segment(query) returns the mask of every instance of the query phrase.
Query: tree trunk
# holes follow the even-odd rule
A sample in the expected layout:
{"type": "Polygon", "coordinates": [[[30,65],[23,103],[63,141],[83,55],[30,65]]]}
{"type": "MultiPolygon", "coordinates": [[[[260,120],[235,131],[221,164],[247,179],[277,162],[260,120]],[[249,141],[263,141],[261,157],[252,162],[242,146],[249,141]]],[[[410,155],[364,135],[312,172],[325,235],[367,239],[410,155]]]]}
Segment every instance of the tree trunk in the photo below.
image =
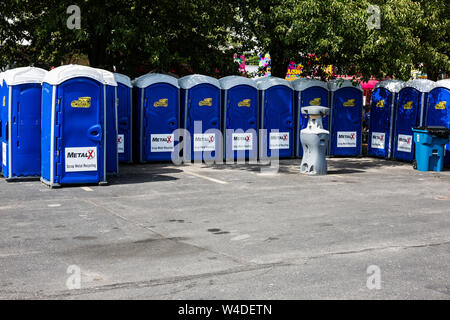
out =
{"type": "Polygon", "coordinates": [[[269,51],[271,59],[271,75],[276,77],[285,78],[287,70],[287,66],[288,62],[286,57],[283,55],[284,51],[280,43],[273,43],[269,49],[269,51]]]}
{"type": "Polygon", "coordinates": [[[425,64],[425,70],[427,74],[427,79],[434,81],[437,81],[439,76],[439,70],[436,70],[438,69],[432,67],[431,65],[425,64]]]}

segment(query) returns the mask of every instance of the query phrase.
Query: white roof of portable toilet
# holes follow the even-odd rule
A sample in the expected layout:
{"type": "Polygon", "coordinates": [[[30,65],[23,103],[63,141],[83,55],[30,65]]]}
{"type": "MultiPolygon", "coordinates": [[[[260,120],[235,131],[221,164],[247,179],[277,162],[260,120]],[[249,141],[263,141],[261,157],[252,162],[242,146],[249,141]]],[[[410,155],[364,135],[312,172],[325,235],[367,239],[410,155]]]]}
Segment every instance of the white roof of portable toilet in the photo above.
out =
{"type": "Polygon", "coordinates": [[[328,86],[327,83],[319,80],[308,78],[298,78],[300,79],[293,80],[291,83],[292,88],[296,91],[302,91],[308,88],[313,87],[321,87],[327,90],[328,90],[328,86]]]}
{"type": "Polygon", "coordinates": [[[263,81],[258,81],[257,84],[259,90],[265,90],[271,87],[280,85],[285,86],[286,86],[292,89],[292,87],[289,81],[286,80],[281,78],[270,76],[272,77],[267,77],[267,79],[263,81]]]}
{"type": "Polygon", "coordinates": [[[265,81],[271,77],[268,76],[265,76],[261,77],[252,79],[257,83],[257,84],[262,81],[265,81]]]}
{"type": "Polygon", "coordinates": [[[352,87],[358,89],[362,91],[361,85],[359,83],[355,86],[352,82],[352,81],[345,79],[335,79],[337,80],[332,80],[327,82],[329,90],[334,92],[342,88],[348,87],[352,87]]]}
{"type": "Polygon", "coordinates": [[[48,72],[44,69],[33,67],[22,67],[20,68],[10,69],[5,72],[3,76],[5,81],[8,86],[17,85],[28,83],[41,83],[44,78],[48,72]]]}
{"type": "Polygon", "coordinates": [[[401,89],[403,86],[404,82],[400,80],[385,80],[376,84],[374,88],[375,89],[380,87],[381,88],[385,88],[391,92],[396,93],[398,93],[401,89]]]}
{"type": "Polygon", "coordinates": [[[99,71],[93,68],[85,66],[77,65],[65,65],[56,68],[48,72],[42,82],[47,83],[51,85],[58,85],[72,78],[85,77],[93,79],[101,83],[104,83],[103,76],[99,71]]]}
{"type": "Polygon", "coordinates": [[[102,69],[97,69],[102,75],[103,76],[104,84],[111,86],[117,86],[117,82],[116,81],[113,73],[109,71],[102,69]]]}
{"type": "Polygon", "coordinates": [[[124,85],[130,88],[132,88],[132,86],[131,79],[127,76],[123,74],[117,73],[113,73],[116,82],[124,85]]]}
{"type": "Polygon", "coordinates": [[[408,87],[413,88],[421,92],[429,92],[434,86],[435,82],[427,79],[415,79],[413,80],[407,81],[407,82],[403,84],[402,88],[406,88],[408,87]]]}
{"type": "MultiPolygon", "coordinates": [[[[450,79],[442,79],[444,80],[440,80],[435,83],[434,88],[438,87],[442,87],[445,88],[450,89],[450,79]]],[[[1,75],[0,78],[1,80],[1,75]]]]}
{"type": "Polygon", "coordinates": [[[167,83],[172,85],[177,88],[179,88],[179,86],[178,79],[172,76],[164,74],[154,73],[149,73],[139,77],[134,80],[133,81],[133,85],[136,87],[141,88],[145,88],[152,85],[156,83],[167,83]]]}
{"type": "Polygon", "coordinates": [[[257,89],[257,84],[252,80],[248,78],[240,76],[236,76],[232,75],[233,76],[227,76],[220,79],[219,80],[221,87],[223,90],[227,90],[239,85],[247,85],[257,89]]]}
{"type": "Polygon", "coordinates": [[[4,86],[3,85],[4,72],[0,72],[0,86],[4,86]]]}
{"type": "Polygon", "coordinates": [[[179,86],[183,89],[189,89],[197,85],[202,84],[210,84],[215,86],[220,89],[221,88],[219,80],[209,76],[196,74],[192,74],[194,75],[188,75],[183,77],[178,80],[179,86]]]}

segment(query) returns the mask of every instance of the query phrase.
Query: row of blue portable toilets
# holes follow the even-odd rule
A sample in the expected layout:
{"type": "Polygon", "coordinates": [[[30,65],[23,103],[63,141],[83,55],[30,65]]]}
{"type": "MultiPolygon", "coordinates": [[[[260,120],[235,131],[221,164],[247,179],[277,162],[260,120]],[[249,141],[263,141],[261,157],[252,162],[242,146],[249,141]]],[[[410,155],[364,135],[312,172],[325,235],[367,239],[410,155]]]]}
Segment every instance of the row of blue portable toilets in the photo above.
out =
{"type": "MultiPolygon", "coordinates": [[[[48,72],[38,68],[28,67],[9,70],[0,75],[2,103],[1,113],[2,173],[8,181],[23,177],[40,176],[42,181],[51,186],[65,184],[106,182],[107,174],[118,174],[119,162],[170,161],[177,146],[176,128],[185,128],[190,134],[183,139],[189,140],[189,159],[203,159],[207,154],[211,158],[242,158],[271,157],[275,151],[282,158],[302,155],[299,131],[306,126],[307,119],[300,115],[300,108],[309,105],[331,106],[331,115],[324,123],[331,133],[329,156],[356,156],[361,154],[362,108],[362,89],[346,80],[331,81],[327,83],[310,79],[301,79],[291,82],[274,77],[262,78],[255,81],[243,77],[229,76],[219,80],[201,75],[190,75],[179,79],[163,74],[148,74],[131,81],[127,76],[85,66],[69,65],[56,68],[48,72]],[[258,135],[258,129],[266,129],[266,135],[258,135]],[[219,133],[224,132],[224,140],[220,139],[219,133]]],[[[368,152],[376,156],[391,157],[391,143],[384,143],[385,154],[381,152],[381,140],[392,141],[390,137],[397,136],[400,142],[397,148],[406,153],[406,136],[410,135],[411,121],[404,125],[397,125],[395,134],[391,131],[394,124],[403,121],[400,109],[391,107],[406,99],[412,102],[412,111],[421,109],[433,94],[424,95],[422,86],[412,81],[410,86],[403,84],[398,93],[391,82],[384,82],[375,90],[373,101],[378,107],[371,118],[373,133],[368,152]],[[391,113],[396,109],[396,122],[391,113]],[[418,100],[408,98],[418,95],[418,100]]],[[[438,97],[448,99],[448,87],[439,87],[438,97]]],[[[442,116],[447,126],[449,120],[442,116]]]]}

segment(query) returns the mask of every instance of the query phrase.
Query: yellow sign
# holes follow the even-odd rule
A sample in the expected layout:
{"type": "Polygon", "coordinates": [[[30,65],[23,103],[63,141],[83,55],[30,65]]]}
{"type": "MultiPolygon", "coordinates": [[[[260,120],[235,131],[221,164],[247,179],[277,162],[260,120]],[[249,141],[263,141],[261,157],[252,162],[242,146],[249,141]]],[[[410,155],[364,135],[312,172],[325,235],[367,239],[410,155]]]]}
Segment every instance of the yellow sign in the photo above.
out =
{"type": "Polygon", "coordinates": [[[411,101],[409,101],[403,105],[403,108],[406,109],[412,109],[412,106],[413,102],[411,101]]]}
{"type": "Polygon", "coordinates": [[[321,98],[319,97],[320,98],[316,98],[310,101],[309,104],[309,105],[314,106],[320,106],[321,104],[321,98]]]}
{"type": "Polygon", "coordinates": [[[199,106],[212,106],[212,98],[205,98],[205,99],[200,101],[199,104],[199,106]]]}
{"type": "Polygon", "coordinates": [[[160,99],[154,103],[154,107],[168,107],[168,99],[166,98],[162,98],[164,99],[160,99]]]}
{"type": "Polygon", "coordinates": [[[376,103],[376,107],[381,108],[383,108],[385,104],[385,100],[380,100],[380,101],[376,103]]]}
{"type": "Polygon", "coordinates": [[[435,105],[435,109],[439,109],[442,110],[446,109],[446,101],[440,101],[439,103],[435,105]]]}
{"type": "Polygon", "coordinates": [[[71,106],[74,108],[89,108],[91,105],[91,97],[79,97],[79,99],[71,102],[71,106]]]}
{"type": "Polygon", "coordinates": [[[347,107],[351,107],[355,106],[355,99],[351,99],[347,100],[347,101],[343,103],[343,106],[347,107]]]}
{"type": "Polygon", "coordinates": [[[3,105],[5,108],[6,104],[6,96],[3,96],[3,105]]]}
{"type": "Polygon", "coordinates": [[[251,99],[245,99],[243,100],[239,102],[238,101],[238,106],[241,107],[250,107],[251,105],[251,99]]]}

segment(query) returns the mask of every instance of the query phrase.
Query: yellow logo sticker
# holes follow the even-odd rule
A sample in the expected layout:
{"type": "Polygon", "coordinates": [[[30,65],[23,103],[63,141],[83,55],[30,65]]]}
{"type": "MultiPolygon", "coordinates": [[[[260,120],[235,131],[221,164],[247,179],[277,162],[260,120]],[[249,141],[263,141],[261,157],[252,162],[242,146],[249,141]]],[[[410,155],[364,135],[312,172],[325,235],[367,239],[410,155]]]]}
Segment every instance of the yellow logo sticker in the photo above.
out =
{"type": "Polygon", "coordinates": [[[347,107],[351,107],[355,106],[355,99],[351,99],[347,100],[347,101],[343,103],[343,106],[347,107]]]}
{"type": "Polygon", "coordinates": [[[403,108],[406,109],[412,109],[413,105],[412,107],[413,102],[411,101],[409,101],[403,105],[403,108]]]}
{"type": "Polygon", "coordinates": [[[160,99],[154,103],[154,107],[168,107],[168,98],[162,98],[164,99],[160,99]]]}
{"type": "Polygon", "coordinates": [[[199,106],[212,106],[212,98],[205,98],[205,99],[200,101],[199,104],[199,106]]]}
{"type": "Polygon", "coordinates": [[[309,105],[314,106],[320,106],[321,104],[321,98],[319,97],[320,98],[316,98],[310,101],[309,104],[309,105]]]}
{"type": "Polygon", "coordinates": [[[380,101],[376,103],[376,107],[381,108],[383,108],[385,105],[385,100],[380,100],[380,101]]]}
{"type": "Polygon", "coordinates": [[[435,105],[435,109],[439,109],[442,110],[446,109],[446,101],[440,101],[439,103],[435,105]]]}
{"type": "Polygon", "coordinates": [[[71,102],[71,106],[74,108],[89,108],[91,105],[91,97],[79,97],[79,99],[71,102]]]}
{"type": "Polygon", "coordinates": [[[251,99],[245,99],[243,100],[239,102],[238,101],[238,106],[241,107],[250,107],[251,105],[251,99]]]}
{"type": "Polygon", "coordinates": [[[6,104],[6,96],[3,96],[3,105],[5,108],[6,104]]]}

